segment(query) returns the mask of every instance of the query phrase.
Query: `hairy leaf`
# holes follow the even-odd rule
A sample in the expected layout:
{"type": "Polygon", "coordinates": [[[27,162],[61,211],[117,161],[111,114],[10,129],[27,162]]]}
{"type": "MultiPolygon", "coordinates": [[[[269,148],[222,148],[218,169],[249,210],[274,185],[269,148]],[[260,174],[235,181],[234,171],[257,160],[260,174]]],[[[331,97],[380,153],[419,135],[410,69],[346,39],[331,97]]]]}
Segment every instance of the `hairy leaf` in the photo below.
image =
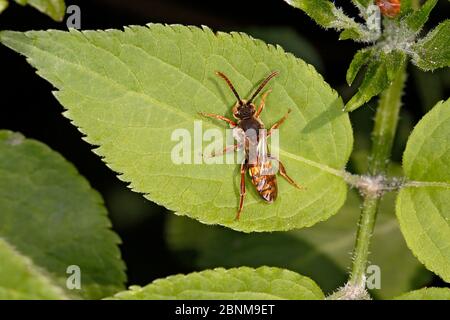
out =
{"type": "MultiPolygon", "coordinates": [[[[318,284],[326,294],[331,293],[345,282],[351,263],[350,255],[355,241],[355,230],[360,213],[360,200],[355,191],[349,193],[348,201],[338,214],[330,219],[311,228],[284,233],[256,234],[244,234],[216,226],[206,226],[182,217],[174,217],[169,220],[166,233],[168,243],[186,267],[204,269],[218,266],[235,267],[243,265],[254,267],[265,265],[287,268],[316,280],[318,284]]],[[[372,290],[372,294],[378,298],[391,298],[399,294],[420,287],[428,282],[430,273],[426,271],[408,249],[400,231],[395,217],[394,208],[395,195],[390,193],[383,198],[379,212],[378,220],[372,241],[370,264],[379,266],[381,273],[381,288],[372,290]]]]}
{"type": "MultiPolygon", "coordinates": [[[[398,51],[394,51],[387,53],[381,51],[378,56],[373,56],[369,63],[362,82],[357,92],[347,103],[344,110],[352,111],[360,107],[371,99],[379,94],[389,86],[399,71],[406,60],[406,56],[404,52],[398,51]]],[[[360,55],[355,63],[352,62],[353,68],[357,69],[357,66],[361,66],[360,60],[364,61],[367,58],[361,54],[360,55]]],[[[350,70],[350,75],[347,76],[352,81],[352,77],[356,75],[353,70],[350,70]]]]}
{"type": "Polygon", "coordinates": [[[62,289],[55,285],[50,278],[46,276],[43,272],[36,267],[30,259],[22,255],[12,248],[7,242],[0,238],[0,300],[37,299],[65,299],[66,297],[62,289]]]}
{"type": "Polygon", "coordinates": [[[437,0],[427,0],[422,6],[419,10],[415,11],[405,18],[406,23],[410,29],[414,32],[419,32],[427,21],[430,13],[433,9],[435,6],[437,2],[437,0]]]}
{"type": "Polygon", "coordinates": [[[326,0],[283,0],[290,5],[303,11],[317,23],[324,28],[332,28],[338,31],[342,31],[340,37],[341,40],[349,39],[353,39],[357,41],[368,42],[376,40],[378,36],[377,34],[373,34],[364,26],[356,22],[351,18],[344,14],[341,8],[337,8],[332,1],[326,0]]]}
{"type": "Polygon", "coordinates": [[[438,68],[446,67],[450,67],[450,46],[448,45],[450,42],[450,21],[448,18],[427,34],[427,36],[421,39],[411,47],[414,53],[412,62],[423,70],[434,70],[438,68]]]}
{"type": "MultiPolygon", "coordinates": [[[[0,136],[0,236],[35,265],[44,270],[60,287],[65,287],[67,276],[66,271],[69,266],[76,265],[81,269],[81,290],[72,291],[73,294],[80,294],[88,298],[100,298],[120,290],[125,279],[124,268],[117,245],[120,239],[109,229],[110,224],[101,198],[78,173],[74,167],[58,154],[39,142],[25,138],[19,134],[2,130],[0,136]]],[[[9,279],[0,277],[0,287],[9,279]]]]}
{"type": "MultiPolygon", "coordinates": [[[[347,187],[341,175],[352,147],[352,132],[348,117],[342,110],[342,101],[311,66],[285,52],[279,47],[268,46],[243,34],[212,33],[208,28],[150,25],[146,27],[129,27],[122,31],[115,30],[101,31],[4,32],[0,33],[1,42],[28,57],[28,61],[38,69],[38,73],[57,87],[56,97],[69,110],[64,114],[87,135],[86,140],[101,147],[95,150],[123,180],[131,182],[132,189],[182,215],[187,215],[208,224],[220,224],[242,231],[288,230],[312,225],[333,215],[345,201],[347,187]],[[280,76],[271,81],[266,90],[272,89],[261,118],[269,126],[279,119],[291,108],[292,113],[280,129],[280,147],[272,147],[272,152],[278,151],[288,173],[307,189],[298,190],[279,178],[279,198],[272,204],[264,203],[251,184],[247,180],[247,196],[241,221],[235,220],[239,198],[239,166],[235,164],[194,164],[195,158],[201,157],[202,147],[201,134],[194,132],[195,120],[202,125],[203,131],[216,128],[225,137],[225,123],[198,116],[199,111],[215,113],[230,117],[235,98],[226,84],[214,74],[215,69],[225,72],[242,96],[248,96],[261,80],[273,70],[280,70],[280,76]],[[189,135],[189,163],[177,164],[171,155],[175,146],[180,145],[180,141],[173,141],[172,134],[181,130],[189,135]]],[[[219,137],[217,141],[223,147],[225,138],[219,137]]]]}
{"type": "Polygon", "coordinates": [[[255,269],[244,267],[229,269],[218,268],[184,275],[176,275],[163,279],[159,279],[144,287],[133,287],[129,290],[114,295],[113,299],[153,300],[168,299],[177,299],[188,300],[201,299],[254,300],[279,299],[302,300],[317,300],[324,299],[324,295],[318,286],[310,279],[294,272],[278,268],[262,267],[255,269]]]}
{"type": "Polygon", "coordinates": [[[398,300],[450,300],[450,289],[448,288],[423,288],[423,289],[412,291],[404,294],[396,298],[398,300]]]}
{"type": "Polygon", "coordinates": [[[29,5],[35,8],[41,12],[49,16],[53,19],[57,21],[62,21],[64,17],[66,8],[64,0],[13,0],[17,3],[21,5],[29,5]]]}
{"type": "Polygon", "coordinates": [[[418,258],[427,268],[440,276],[443,280],[450,282],[450,156],[450,100],[439,103],[420,121],[413,131],[407,144],[403,159],[403,164],[405,175],[410,181],[400,192],[397,200],[396,211],[403,234],[409,247],[418,258]]]}

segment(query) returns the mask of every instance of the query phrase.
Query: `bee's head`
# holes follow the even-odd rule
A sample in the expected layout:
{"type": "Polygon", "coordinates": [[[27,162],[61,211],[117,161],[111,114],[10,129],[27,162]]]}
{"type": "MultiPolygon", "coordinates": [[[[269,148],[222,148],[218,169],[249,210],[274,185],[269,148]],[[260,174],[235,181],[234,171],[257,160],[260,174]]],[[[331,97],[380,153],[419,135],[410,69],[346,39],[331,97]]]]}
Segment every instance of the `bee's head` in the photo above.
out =
{"type": "Polygon", "coordinates": [[[251,118],[256,112],[256,107],[252,102],[263,88],[267,84],[269,80],[278,75],[278,71],[274,71],[268,76],[265,79],[259,86],[248,101],[240,98],[239,94],[237,92],[229,79],[221,72],[216,72],[216,74],[224,79],[236,97],[237,101],[232,110],[234,118],[242,120],[251,118]]]}
{"type": "Polygon", "coordinates": [[[241,120],[252,118],[253,116],[256,112],[256,108],[254,104],[245,100],[239,100],[235,105],[232,110],[234,118],[241,120]]]}

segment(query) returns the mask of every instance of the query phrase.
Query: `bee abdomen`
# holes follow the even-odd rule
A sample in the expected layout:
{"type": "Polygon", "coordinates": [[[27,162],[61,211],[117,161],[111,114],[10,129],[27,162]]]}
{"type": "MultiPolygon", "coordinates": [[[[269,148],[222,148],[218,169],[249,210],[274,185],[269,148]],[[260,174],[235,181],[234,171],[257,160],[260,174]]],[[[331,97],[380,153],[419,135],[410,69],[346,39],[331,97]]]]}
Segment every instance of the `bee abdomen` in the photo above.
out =
{"type": "Polygon", "coordinates": [[[277,181],[275,175],[260,175],[260,171],[258,167],[250,167],[249,172],[252,180],[252,184],[256,187],[256,189],[260,195],[264,200],[268,202],[272,202],[276,199],[277,195],[277,181]]]}

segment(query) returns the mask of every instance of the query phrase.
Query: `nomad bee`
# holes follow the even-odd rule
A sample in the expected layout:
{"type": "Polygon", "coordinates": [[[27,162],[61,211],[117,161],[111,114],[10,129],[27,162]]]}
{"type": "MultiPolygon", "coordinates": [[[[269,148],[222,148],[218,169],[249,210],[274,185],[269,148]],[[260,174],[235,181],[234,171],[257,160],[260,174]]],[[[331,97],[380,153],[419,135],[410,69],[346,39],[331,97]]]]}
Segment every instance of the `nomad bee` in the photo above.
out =
{"type": "MultiPolygon", "coordinates": [[[[269,203],[273,202],[276,198],[278,193],[276,176],[272,166],[272,161],[277,161],[279,166],[279,173],[283,177],[291,184],[297,188],[301,189],[302,187],[295,183],[287,174],[284,165],[276,158],[271,156],[268,149],[263,123],[259,117],[265,105],[265,100],[270,91],[266,92],[262,96],[258,110],[252,102],[268,82],[279,73],[275,71],[266,77],[253,94],[249,100],[241,99],[231,82],[226,75],[220,72],[216,72],[217,75],[224,79],[237,99],[237,103],[233,106],[232,112],[236,122],[223,116],[215,114],[201,112],[200,115],[217,119],[227,122],[233,130],[233,135],[237,142],[234,145],[225,147],[221,154],[239,150],[243,147],[245,156],[240,169],[241,180],[240,181],[240,195],[239,208],[236,217],[237,221],[240,217],[246,192],[245,187],[245,173],[248,170],[252,183],[262,198],[269,203]],[[260,132],[264,133],[261,138],[260,132]]],[[[267,138],[285,121],[290,111],[290,110],[268,130],[267,138]]],[[[212,158],[220,154],[211,154],[212,158]]]]}

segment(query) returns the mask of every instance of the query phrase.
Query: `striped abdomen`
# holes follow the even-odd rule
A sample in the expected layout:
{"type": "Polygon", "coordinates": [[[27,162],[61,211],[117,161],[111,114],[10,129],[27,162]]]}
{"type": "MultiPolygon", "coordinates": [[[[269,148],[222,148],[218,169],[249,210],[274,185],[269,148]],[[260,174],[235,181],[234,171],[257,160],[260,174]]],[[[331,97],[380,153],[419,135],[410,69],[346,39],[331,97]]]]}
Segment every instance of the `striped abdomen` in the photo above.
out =
{"type": "Polygon", "coordinates": [[[256,187],[256,189],[262,198],[268,202],[273,202],[276,198],[278,193],[276,175],[272,173],[272,165],[270,161],[249,167],[249,174],[252,180],[252,184],[256,187]]]}

